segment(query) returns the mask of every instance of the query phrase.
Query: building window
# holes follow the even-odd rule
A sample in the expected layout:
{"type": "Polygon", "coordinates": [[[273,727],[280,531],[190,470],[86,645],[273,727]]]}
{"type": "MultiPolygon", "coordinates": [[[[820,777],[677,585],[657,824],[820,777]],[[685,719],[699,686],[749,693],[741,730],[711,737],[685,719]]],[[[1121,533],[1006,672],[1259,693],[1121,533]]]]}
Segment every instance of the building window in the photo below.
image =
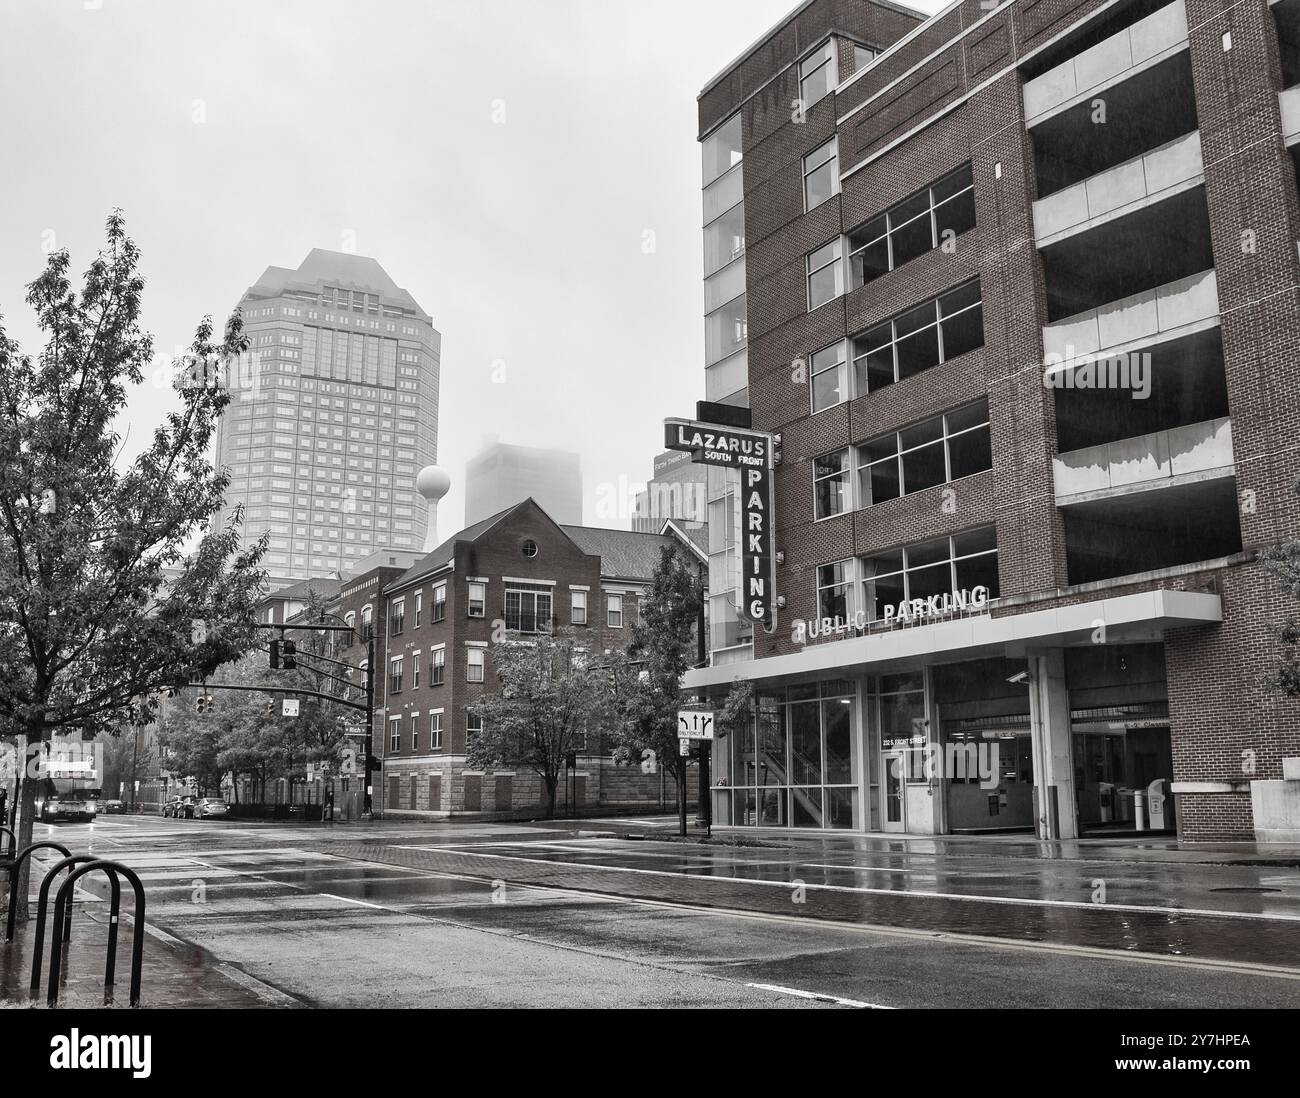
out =
{"type": "Polygon", "coordinates": [[[841,261],[841,239],[837,238],[806,256],[808,309],[812,311],[843,293],[843,274],[841,261]]]}
{"type": "Polygon", "coordinates": [[[422,607],[423,599],[422,592],[417,592],[415,596],[414,617],[414,627],[419,628],[421,624],[422,614],[422,607]]]}
{"type": "Polygon", "coordinates": [[[403,669],[403,657],[400,656],[391,658],[390,665],[389,693],[399,693],[402,691],[403,669]]]}
{"type": "Polygon", "coordinates": [[[812,210],[839,192],[839,179],[837,149],[837,138],[833,137],[803,158],[803,188],[805,213],[812,210]]]}
{"type": "Polygon", "coordinates": [[[816,352],[811,356],[809,364],[812,411],[815,413],[842,402],[849,398],[846,344],[842,341],[832,346],[816,352]]]}
{"type": "Polygon", "coordinates": [[[430,739],[429,746],[430,750],[440,750],[442,747],[442,712],[440,711],[430,714],[430,739]]]}
{"type": "Polygon", "coordinates": [[[612,628],[621,628],[623,624],[623,598],[621,594],[608,594],[607,599],[607,625],[612,628]]]}
{"type": "Polygon", "coordinates": [[[909,377],[983,345],[984,340],[979,280],[975,279],[871,329],[853,339],[854,379],[858,396],[909,377]]]}
{"type": "Polygon", "coordinates": [[[418,714],[411,714],[411,728],[410,726],[411,737],[410,751],[417,754],[419,749],[418,742],[419,733],[418,728],[418,714]]]}
{"type": "Polygon", "coordinates": [[[404,630],[404,599],[398,599],[393,602],[390,617],[389,630],[390,636],[396,636],[401,635],[404,630]]]}
{"type": "Polygon", "coordinates": [[[439,686],[444,683],[445,669],[445,649],[435,649],[431,654],[430,686],[439,686]]]}
{"type": "Polygon", "coordinates": [[[537,543],[531,539],[526,539],[522,545],[522,553],[527,558],[534,558],[538,555],[539,549],[537,543]]]}
{"type": "Polygon", "coordinates": [[[818,617],[829,618],[847,621],[853,616],[852,575],[853,561],[847,560],[826,565],[820,566],[817,573],[818,591],[818,617]]]}
{"type": "Polygon", "coordinates": [[[992,468],[988,400],[982,400],[858,446],[858,479],[859,505],[865,507],[992,468]]]}
{"type": "Polygon", "coordinates": [[[389,720],[390,738],[390,752],[395,753],[400,751],[400,717],[394,717],[389,720]]]}
{"type": "Polygon", "coordinates": [[[506,629],[526,633],[544,633],[550,631],[552,599],[550,588],[536,585],[516,585],[506,589],[504,615],[506,629]]]}
{"type": "Polygon", "coordinates": [[[468,617],[485,617],[486,584],[479,582],[469,582],[468,587],[468,617]]]}
{"type": "Polygon", "coordinates": [[[417,652],[412,655],[412,689],[418,688],[420,684],[421,654],[417,652]]]}
{"type": "Polygon", "coordinates": [[[821,519],[836,515],[850,509],[850,479],[851,469],[849,450],[845,448],[814,460],[814,487],[815,519],[821,519]]]}
{"type": "Polygon", "coordinates": [[[854,72],[859,72],[870,64],[874,60],[877,55],[875,50],[858,44],[854,42],[854,72]]]}
{"type": "Polygon", "coordinates": [[[587,591],[571,591],[571,624],[578,625],[587,625],[587,591]]]}
{"type": "MultiPolygon", "coordinates": [[[[349,630],[353,630],[355,623],[355,613],[350,611],[344,617],[344,622],[349,630]]],[[[350,631],[346,636],[346,645],[351,645],[355,639],[353,635],[350,631]]]]}
{"type": "Polygon", "coordinates": [[[470,738],[482,732],[483,728],[483,721],[481,715],[470,709],[466,709],[466,728],[467,746],[470,738]]]}
{"type": "Polygon", "coordinates": [[[447,583],[439,583],[433,589],[433,601],[431,621],[436,623],[445,620],[446,606],[447,583]]]}
{"type": "Polygon", "coordinates": [[[953,239],[975,225],[975,205],[970,164],[966,165],[867,222],[849,235],[850,289],[854,289],[953,239]]]}
{"type": "Polygon", "coordinates": [[[367,606],[362,610],[362,642],[368,642],[373,639],[374,633],[371,607],[367,606]]]}
{"type": "Polygon", "coordinates": [[[862,559],[865,608],[873,620],[883,619],[885,607],[985,587],[990,599],[998,597],[998,575],[996,533],[995,527],[988,526],[952,536],[932,540],[862,559]]]}
{"type": "Polygon", "coordinates": [[[819,49],[799,64],[799,92],[802,108],[805,112],[832,91],[837,84],[835,47],[834,40],[828,39],[819,49]]]}
{"type": "Polygon", "coordinates": [[[471,647],[467,650],[466,681],[473,683],[482,683],[484,679],[484,663],[485,649],[480,647],[471,647]]]}

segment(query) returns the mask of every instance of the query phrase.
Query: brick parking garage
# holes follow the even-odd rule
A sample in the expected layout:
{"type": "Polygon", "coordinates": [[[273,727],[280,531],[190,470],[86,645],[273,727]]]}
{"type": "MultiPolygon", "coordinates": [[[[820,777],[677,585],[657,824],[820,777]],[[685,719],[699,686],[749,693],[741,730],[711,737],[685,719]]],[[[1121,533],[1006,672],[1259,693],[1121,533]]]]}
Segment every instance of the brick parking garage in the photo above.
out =
{"type": "MultiPolygon", "coordinates": [[[[919,834],[1026,829],[1048,838],[1161,829],[1191,841],[1300,839],[1300,705],[1266,688],[1284,657],[1277,630],[1297,610],[1257,554],[1300,533],[1300,317],[1296,296],[1300,228],[1294,150],[1300,140],[1300,1],[966,0],[925,19],[870,0],[809,0],[701,92],[708,319],[707,399],[751,409],[752,428],[778,436],[775,505],[778,626],[745,628],[742,596],[716,582],[734,573],[735,543],[711,544],[712,666],[688,675],[689,685],[718,698],[737,676],[757,684],[756,726],[717,745],[714,817],[736,826],[838,828],[919,834]]],[[[734,478],[710,469],[710,508],[737,507],[734,478]]]]}

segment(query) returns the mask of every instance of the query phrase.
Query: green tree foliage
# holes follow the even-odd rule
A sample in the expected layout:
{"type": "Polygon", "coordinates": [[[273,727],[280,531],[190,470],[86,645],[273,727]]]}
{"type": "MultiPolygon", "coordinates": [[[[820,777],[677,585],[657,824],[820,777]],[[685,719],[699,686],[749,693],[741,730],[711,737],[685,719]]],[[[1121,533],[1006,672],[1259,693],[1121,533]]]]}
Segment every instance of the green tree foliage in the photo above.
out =
{"type": "Polygon", "coordinates": [[[697,630],[704,590],[696,567],[672,548],[664,547],[649,589],[640,601],[641,620],[635,625],[627,651],[612,655],[612,737],[616,745],[615,758],[629,763],[662,766],[676,779],[679,801],[684,799],[688,759],[679,755],[678,712],[683,703],[682,676],[697,664],[697,630]]]}
{"type": "MultiPolygon", "coordinates": [[[[1271,689],[1288,696],[1300,696],[1300,626],[1293,617],[1281,625],[1278,631],[1283,648],[1283,662],[1268,684],[1271,689]]],[[[1300,600],[1300,539],[1295,539],[1263,554],[1262,558],[1266,567],[1276,575],[1285,590],[1294,598],[1300,600]]],[[[1300,492],[1300,483],[1296,487],[1300,492]]]]}
{"type": "MultiPolygon", "coordinates": [[[[118,465],[121,441],[114,425],[153,357],[152,339],[139,328],[143,287],[138,252],[116,212],[107,222],[107,243],[74,290],[67,252],[54,253],[25,296],[46,343],[30,356],[0,328],[0,713],[32,744],[56,734],[111,732],[150,719],[159,690],[206,674],[246,649],[263,578],[259,565],[263,544],[241,549],[236,527],[211,528],[229,478],[213,469],[206,455],[230,393],[218,381],[217,366],[247,345],[237,314],[217,340],[209,318],[199,324],[190,351],[193,360],[177,364],[176,406],[135,459],[118,465]],[[213,365],[196,384],[193,362],[213,365]],[[163,569],[177,570],[168,583],[163,569]]],[[[19,842],[30,842],[35,784],[24,782],[19,842]]]]}
{"type": "Polygon", "coordinates": [[[118,735],[102,733],[97,737],[102,749],[103,761],[102,788],[105,799],[122,799],[129,802],[134,798],[134,782],[144,780],[155,760],[152,742],[141,729],[126,728],[118,735]]]}
{"type": "Polygon", "coordinates": [[[585,734],[598,728],[608,694],[604,669],[593,667],[570,635],[545,635],[529,640],[506,640],[493,645],[491,656],[498,687],[471,707],[483,720],[483,729],[468,740],[467,761],[471,767],[526,767],[539,774],[546,788],[548,818],[555,815],[558,782],[568,753],[582,749],[585,734]]]}
{"type": "MultiPolygon", "coordinates": [[[[341,681],[344,670],[326,661],[335,658],[330,634],[297,629],[290,632],[297,646],[296,670],[270,670],[266,638],[242,658],[219,668],[207,681],[207,691],[214,700],[213,709],[196,713],[195,700],[206,692],[203,687],[186,690],[169,704],[159,727],[159,741],[167,750],[167,768],[182,777],[195,776],[203,792],[219,790],[224,773],[249,779],[259,799],[271,780],[302,777],[307,765],[328,769],[336,765],[345,742],[344,725],[350,711],[332,700],[299,695],[305,691],[341,697],[348,687],[341,681]],[[285,698],[300,697],[299,717],[283,717],[281,703],[285,698]],[[222,686],[255,688],[231,690],[222,686]]],[[[308,608],[298,621],[318,621],[320,600],[311,593],[308,608]]]]}

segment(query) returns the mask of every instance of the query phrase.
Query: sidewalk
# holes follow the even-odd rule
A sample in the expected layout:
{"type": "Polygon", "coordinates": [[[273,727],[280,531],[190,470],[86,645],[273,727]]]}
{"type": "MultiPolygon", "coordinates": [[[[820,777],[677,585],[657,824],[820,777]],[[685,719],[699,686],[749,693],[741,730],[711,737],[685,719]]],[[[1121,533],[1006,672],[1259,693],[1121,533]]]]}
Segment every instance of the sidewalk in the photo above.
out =
{"type": "MultiPolygon", "coordinates": [[[[294,1001],[202,951],[148,925],[146,920],[142,965],[141,1008],[230,1008],[247,1009],[291,1005],[294,1001]]],[[[81,891],[74,906],[71,942],[66,945],[58,1007],[97,1008],[105,1005],[103,984],[108,934],[108,903],[81,891]]],[[[48,988],[49,958],[53,924],[53,902],[47,915],[39,995],[33,1000],[29,995],[37,897],[31,896],[32,921],[17,925],[13,943],[0,943],[0,1008],[44,1007],[48,988]]],[[[132,946],[135,926],[124,898],[118,937],[113,1007],[129,1007],[132,946]]],[[[7,888],[0,887],[4,900],[0,918],[7,914],[7,888]]]]}
{"type": "Polygon", "coordinates": [[[1232,866],[1252,866],[1300,869],[1300,846],[1256,843],[1181,843],[1172,835],[1154,834],[1088,838],[1046,842],[1026,833],[995,833],[927,836],[885,833],[844,833],[785,828],[713,827],[711,837],[688,816],[688,836],[679,839],[677,816],[628,819],[615,818],[562,821],[588,837],[643,838],[706,845],[852,853],[909,853],[938,855],[1134,863],[1159,862],[1232,866]]]}

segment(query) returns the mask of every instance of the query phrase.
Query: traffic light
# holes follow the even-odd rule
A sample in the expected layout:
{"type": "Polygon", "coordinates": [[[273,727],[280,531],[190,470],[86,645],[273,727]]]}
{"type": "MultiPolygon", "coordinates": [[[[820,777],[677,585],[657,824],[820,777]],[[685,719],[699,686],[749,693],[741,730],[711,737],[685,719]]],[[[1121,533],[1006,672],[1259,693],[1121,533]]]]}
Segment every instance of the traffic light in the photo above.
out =
{"type": "Polygon", "coordinates": [[[269,665],[272,670],[280,669],[281,664],[280,653],[280,641],[273,639],[270,641],[269,660],[269,665]]]}
{"type": "Polygon", "coordinates": [[[195,702],[195,713],[201,715],[213,709],[215,705],[215,698],[210,694],[203,694],[196,697],[195,702]]]}
{"type": "Polygon", "coordinates": [[[283,657],[282,665],[283,669],[288,670],[296,669],[296,643],[290,640],[285,640],[281,642],[281,653],[283,657]]]}
{"type": "Polygon", "coordinates": [[[275,712],[275,698],[267,698],[265,710],[267,716],[273,716],[275,712]]]}

